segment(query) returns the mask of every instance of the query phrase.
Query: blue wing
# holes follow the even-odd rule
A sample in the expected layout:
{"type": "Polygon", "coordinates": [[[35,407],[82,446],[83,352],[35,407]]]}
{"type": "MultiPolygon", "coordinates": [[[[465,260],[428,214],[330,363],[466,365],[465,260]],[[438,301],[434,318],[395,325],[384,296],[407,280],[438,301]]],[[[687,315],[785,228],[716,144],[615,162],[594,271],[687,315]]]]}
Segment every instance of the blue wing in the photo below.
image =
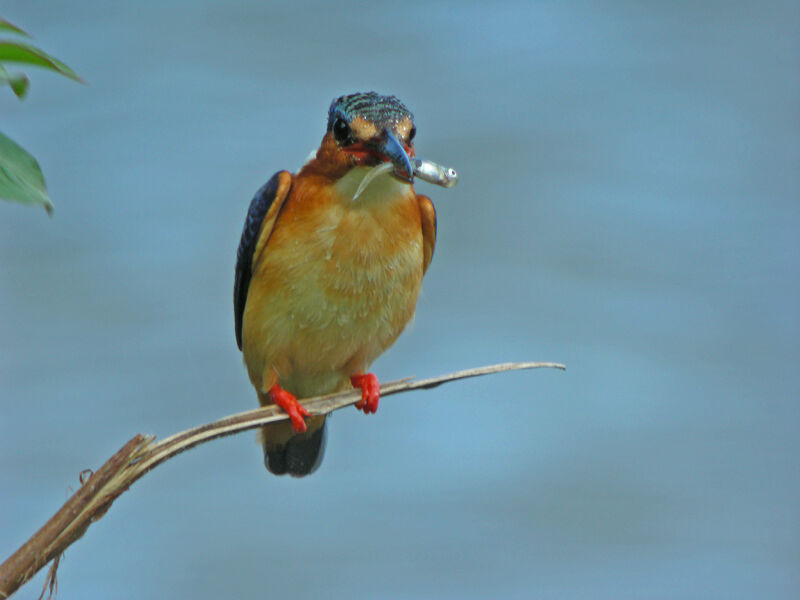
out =
{"type": "Polygon", "coordinates": [[[286,171],[279,171],[267,183],[258,190],[250,204],[244,225],[237,253],[234,288],[234,304],[235,332],[237,345],[241,351],[242,345],[242,323],[249,286],[252,275],[252,261],[260,236],[269,237],[276,218],[288,194],[291,183],[291,175],[286,171]]]}

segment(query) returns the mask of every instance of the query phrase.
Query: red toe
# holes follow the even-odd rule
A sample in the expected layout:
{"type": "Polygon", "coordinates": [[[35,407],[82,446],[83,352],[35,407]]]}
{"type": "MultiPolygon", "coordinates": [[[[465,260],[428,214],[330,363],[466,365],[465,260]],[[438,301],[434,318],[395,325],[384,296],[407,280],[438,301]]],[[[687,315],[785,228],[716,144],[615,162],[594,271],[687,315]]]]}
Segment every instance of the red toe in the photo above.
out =
{"type": "Polygon", "coordinates": [[[351,383],[355,388],[360,388],[362,393],[360,401],[355,404],[356,408],[363,411],[365,414],[376,413],[380,394],[380,387],[377,379],[375,375],[371,373],[366,374],[358,374],[351,376],[351,383]]]}
{"type": "Polygon", "coordinates": [[[306,431],[306,425],[303,419],[304,416],[311,416],[309,412],[299,403],[293,395],[275,384],[268,392],[271,399],[274,403],[286,412],[290,419],[294,432],[301,433],[306,431]]]}

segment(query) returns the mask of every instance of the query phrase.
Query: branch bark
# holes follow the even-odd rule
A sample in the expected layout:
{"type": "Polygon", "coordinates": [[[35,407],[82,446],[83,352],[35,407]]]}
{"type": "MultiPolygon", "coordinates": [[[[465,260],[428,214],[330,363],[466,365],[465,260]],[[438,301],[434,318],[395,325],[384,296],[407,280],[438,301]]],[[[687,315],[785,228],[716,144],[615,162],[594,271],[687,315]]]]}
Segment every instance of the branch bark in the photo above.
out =
{"type": "MultiPolygon", "coordinates": [[[[138,434],[132,438],[86,480],[58,511],[40,529],[0,566],[0,599],[7,598],[49,562],[62,554],[66,548],[82,536],[92,522],[102,517],[116,498],[147,472],[168,459],[199,444],[221,437],[228,436],[288,418],[279,407],[268,406],[232,415],[213,422],[183,431],[157,442],[154,437],[138,434]]],[[[514,370],[541,368],[565,369],[564,365],[556,363],[525,362],[521,363],[507,363],[465,370],[432,378],[414,381],[410,378],[381,384],[381,397],[419,389],[429,389],[450,381],[514,370]]],[[[303,406],[313,415],[322,415],[355,403],[360,399],[360,391],[347,391],[303,400],[303,406]]],[[[56,577],[54,568],[50,577],[56,577]]]]}

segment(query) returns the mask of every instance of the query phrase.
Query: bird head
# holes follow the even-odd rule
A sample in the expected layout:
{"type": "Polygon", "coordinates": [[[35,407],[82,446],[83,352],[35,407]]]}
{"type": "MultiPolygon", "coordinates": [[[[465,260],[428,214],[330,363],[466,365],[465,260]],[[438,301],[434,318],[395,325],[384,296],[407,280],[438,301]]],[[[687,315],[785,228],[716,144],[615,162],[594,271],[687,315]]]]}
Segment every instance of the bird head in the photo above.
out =
{"type": "Polygon", "coordinates": [[[416,130],[411,112],[394,96],[383,96],[371,91],[341,96],[333,100],[329,108],[327,130],[320,150],[326,160],[335,163],[343,170],[358,166],[372,167],[385,163],[392,163],[394,176],[406,182],[413,182],[413,167],[410,158],[414,156],[413,141],[416,130]]]}

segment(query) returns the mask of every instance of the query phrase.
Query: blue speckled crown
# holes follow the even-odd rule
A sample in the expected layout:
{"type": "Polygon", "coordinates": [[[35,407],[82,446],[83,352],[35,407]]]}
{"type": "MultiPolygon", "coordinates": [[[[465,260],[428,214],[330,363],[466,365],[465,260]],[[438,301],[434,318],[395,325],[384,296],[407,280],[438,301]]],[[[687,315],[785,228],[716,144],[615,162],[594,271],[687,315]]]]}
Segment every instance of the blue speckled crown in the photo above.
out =
{"type": "Polygon", "coordinates": [[[336,118],[341,116],[349,124],[357,115],[372,123],[385,125],[391,123],[396,123],[407,117],[413,122],[413,114],[394,96],[385,96],[372,92],[362,92],[338,97],[330,105],[327,129],[330,131],[336,118]]]}

